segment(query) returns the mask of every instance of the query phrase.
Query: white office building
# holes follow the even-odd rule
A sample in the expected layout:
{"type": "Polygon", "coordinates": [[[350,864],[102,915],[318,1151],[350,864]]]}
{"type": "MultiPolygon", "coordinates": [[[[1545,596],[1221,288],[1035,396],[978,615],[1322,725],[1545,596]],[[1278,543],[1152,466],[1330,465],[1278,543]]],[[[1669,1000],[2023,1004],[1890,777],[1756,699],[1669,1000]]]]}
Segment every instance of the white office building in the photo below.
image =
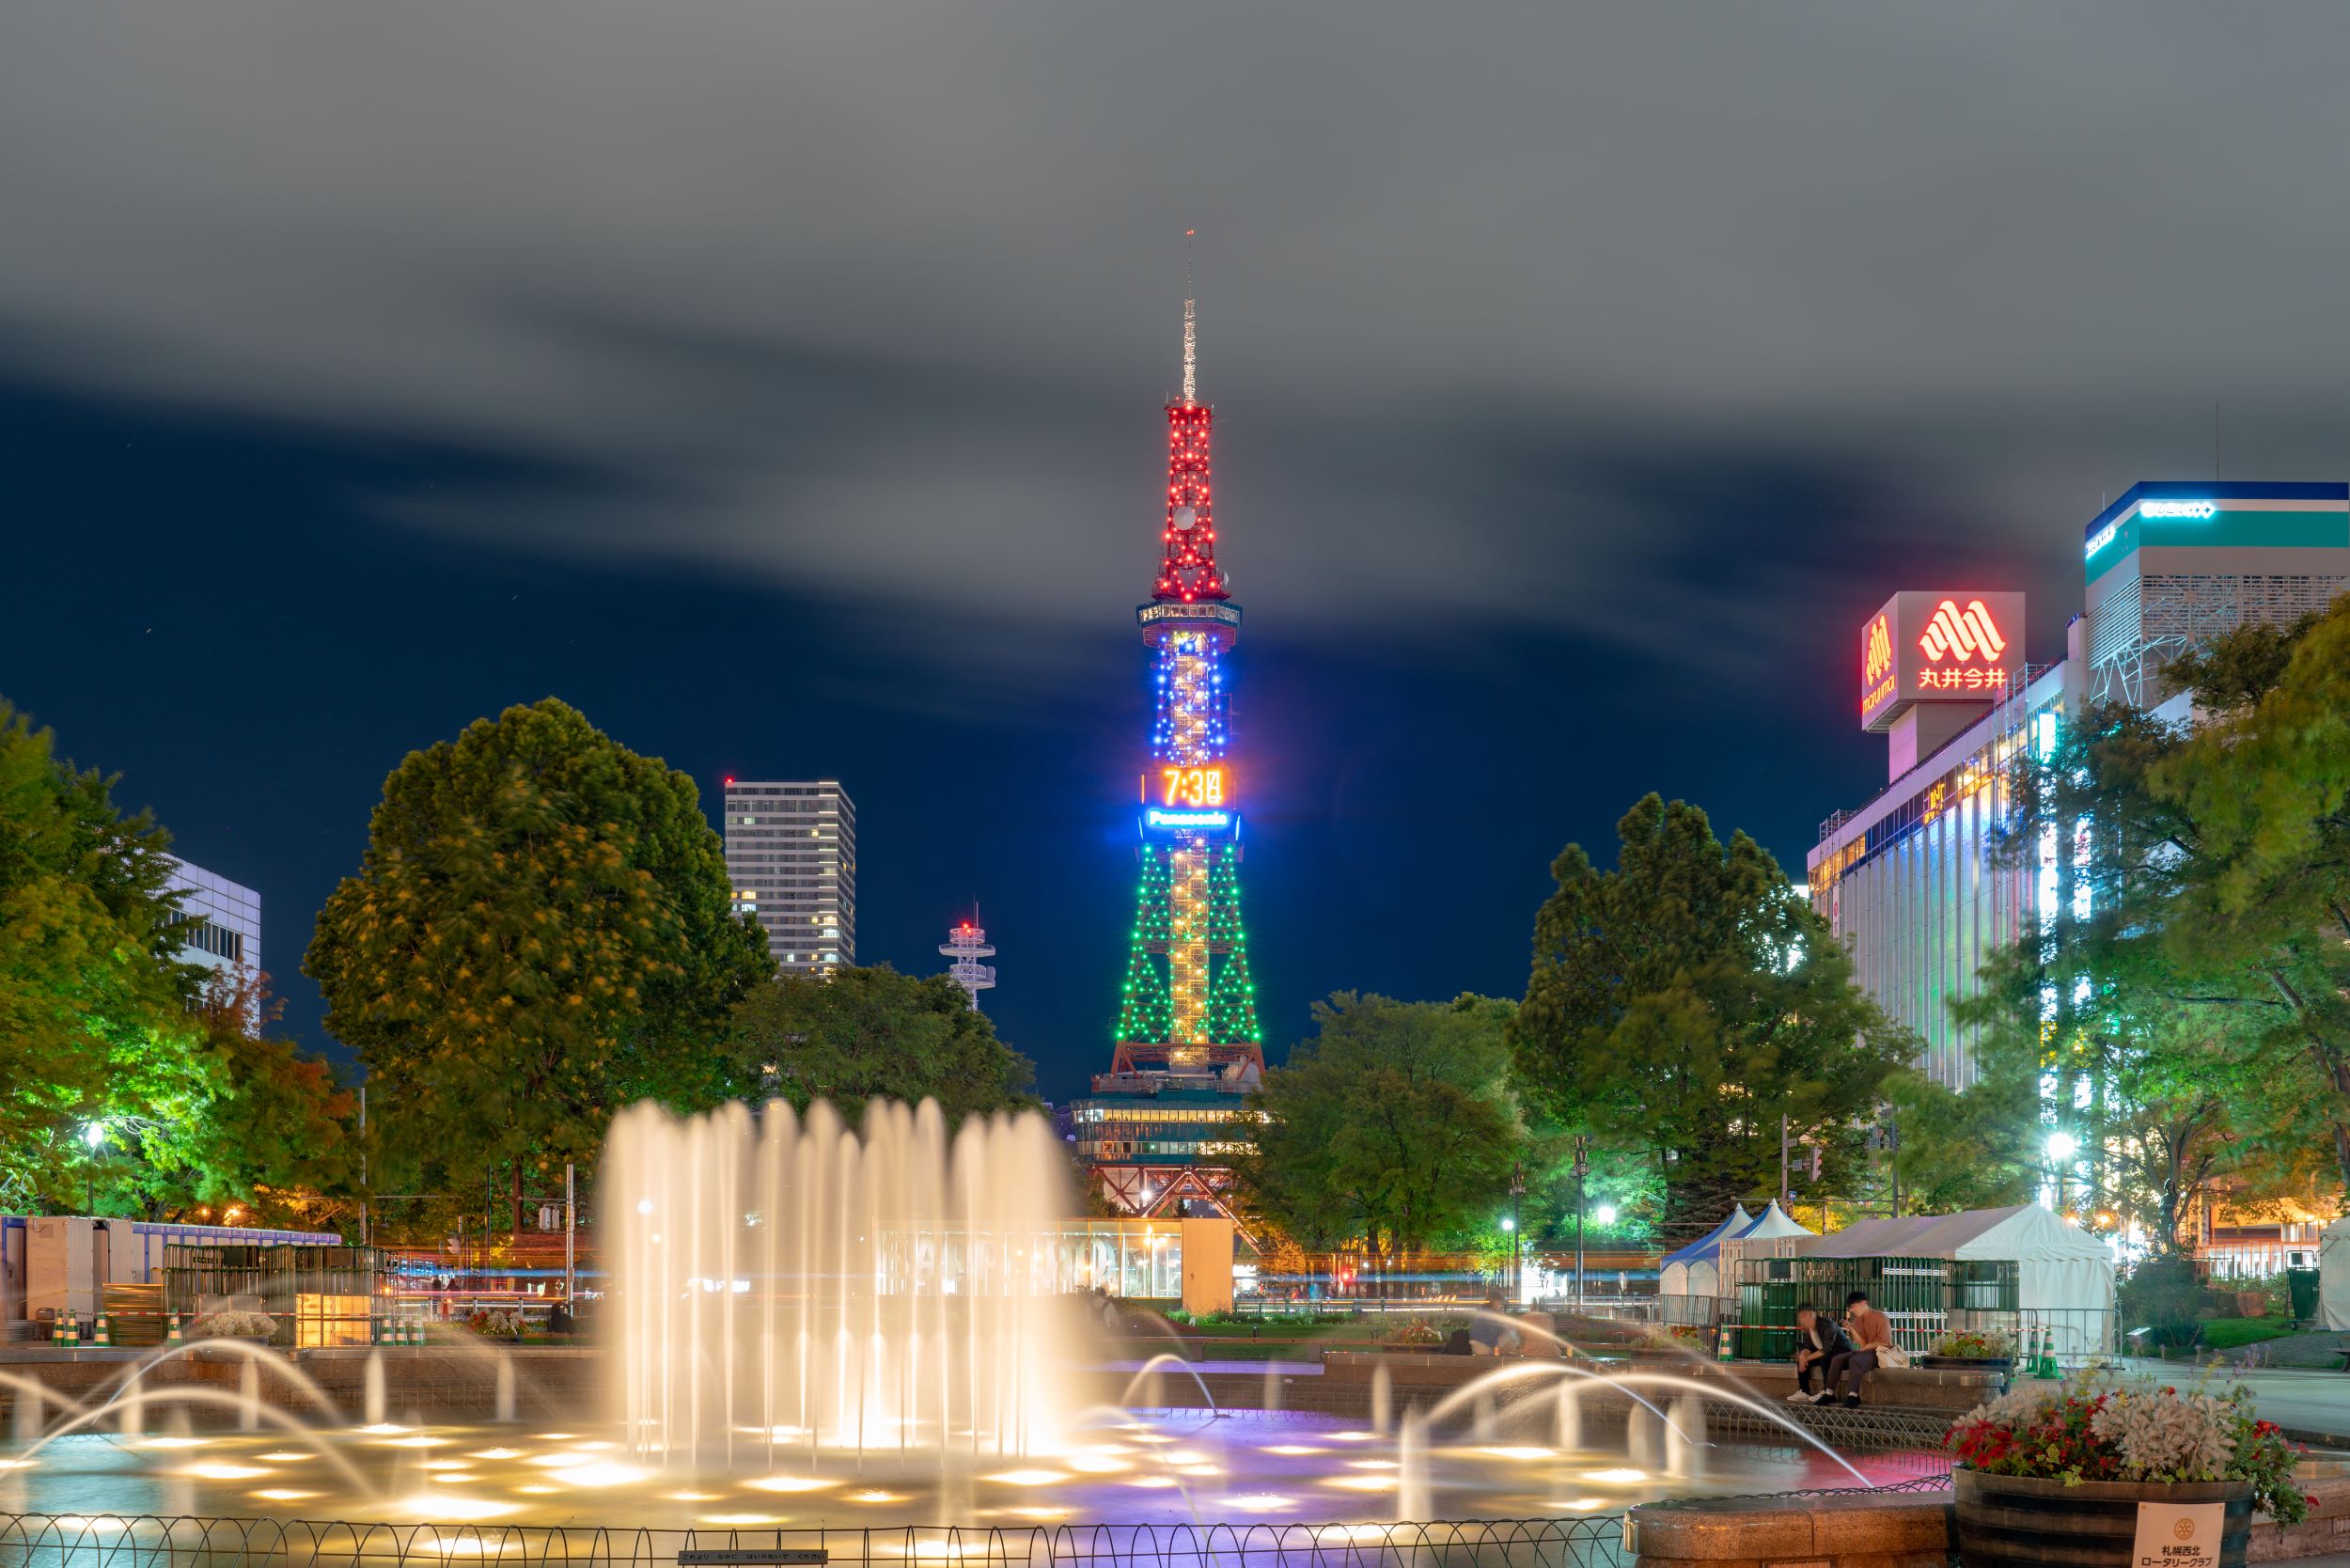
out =
{"type": "Polygon", "coordinates": [[[838,781],[779,782],[727,780],[724,786],[724,837],[726,858],[737,907],[754,916],[766,933],[770,951],[783,971],[825,976],[855,962],[855,811],[838,781]]]}
{"type": "Polygon", "coordinates": [[[260,894],[175,856],[168,886],[180,893],[178,931],[182,960],[217,970],[241,967],[251,975],[262,972],[260,894]]]}

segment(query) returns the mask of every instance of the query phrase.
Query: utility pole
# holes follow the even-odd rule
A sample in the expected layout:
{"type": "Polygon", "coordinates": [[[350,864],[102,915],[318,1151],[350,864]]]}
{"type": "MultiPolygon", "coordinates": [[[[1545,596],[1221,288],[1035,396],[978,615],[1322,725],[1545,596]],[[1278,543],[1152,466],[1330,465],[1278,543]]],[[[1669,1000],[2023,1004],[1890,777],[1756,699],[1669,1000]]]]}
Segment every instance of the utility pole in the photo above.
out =
{"type": "Polygon", "coordinates": [[[1522,1175],[1522,1165],[1513,1161],[1512,1184],[1509,1190],[1512,1200],[1511,1234],[1512,1242],[1510,1292],[1512,1303],[1523,1296],[1523,1236],[1520,1200],[1526,1189],[1522,1175]]]}
{"type": "Polygon", "coordinates": [[[1575,1266],[1575,1311],[1580,1312],[1584,1307],[1586,1291],[1585,1277],[1585,1185],[1590,1167],[1588,1159],[1588,1137],[1579,1135],[1575,1137],[1574,1171],[1577,1184],[1575,1266]]]}
{"type": "Polygon", "coordinates": [[[1788,1207],[1791,1200],[1789,1164],[1789,1137],[1790,1126],[1789,1118],[1783,1114],[1781,1120],[1779,1200],[1782,1210],[1788,1207]]]}
{"type": "Polygon", "coordinates": [[[567,1161],[565,1174],[565,1289],[564,1297],[567,1308],[574,1311],[575,1283],[575,1170],[573,1163],[567,1161]]]}

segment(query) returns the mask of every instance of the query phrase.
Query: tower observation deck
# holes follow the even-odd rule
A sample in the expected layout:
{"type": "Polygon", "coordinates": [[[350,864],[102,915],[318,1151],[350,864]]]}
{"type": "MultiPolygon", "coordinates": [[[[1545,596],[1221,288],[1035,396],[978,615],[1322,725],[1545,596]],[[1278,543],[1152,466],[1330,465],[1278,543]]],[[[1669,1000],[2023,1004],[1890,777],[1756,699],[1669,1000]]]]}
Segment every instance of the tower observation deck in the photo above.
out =
{"type": "Polygon", "coordinates": [[[1197,1206],[1229,1215],[1230,1153],[1247,1143],[1239,1097],[1261,1079],[1264,1063],[1240,901],[1242,782],[1233,763],[1225,657],[1235,644],[1242,617],[1218,559],[1212,481],[1213,408],[1196,395],[1196,304],[1184,303],[1183,391],[1167,404],[1167,472],[1159,566],[1150,600],[1136,610],[1142,637],[1151,653],[1153,713],[1145,766],[1138,780],[1137,890],[1110,1072],[1094,1080],[1094,1096],[1077,1106],[1080,1147],[1107,1198],[1131,1213],[1164,1215],[1197,1206]]]}

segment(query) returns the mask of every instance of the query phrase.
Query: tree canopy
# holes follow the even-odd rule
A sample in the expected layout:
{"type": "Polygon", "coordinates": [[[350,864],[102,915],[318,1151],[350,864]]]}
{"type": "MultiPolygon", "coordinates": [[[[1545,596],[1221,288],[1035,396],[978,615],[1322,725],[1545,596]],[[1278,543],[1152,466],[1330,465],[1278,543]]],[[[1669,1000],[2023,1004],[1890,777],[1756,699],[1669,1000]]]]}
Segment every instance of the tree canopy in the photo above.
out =
{"type": "Polygon", "coordinates": [[[840,967],[828,980],[786,973],[752,988],[735,1007],[725,1047],[726,1094],[746,1099],[782,1098],[803,1110],[817,1098],[828,1098],[854,1120],[870,1098],[936,1099],[948,1120],[1028,1105],[1034,1064],[999,1040],[988,1016],[970,1006],[968,994],[947,976],[912,978],[885,965],[840,967]]]}
{"type": "Polygon", "coordinates": [[[2283,1159],[2312,1140],[2332,1149],[2338,1181],[2350,1183],[2350,598],[2287,627],[2252,623],[2219,635],[2167,667],[2165,680],[2192,698],[2196,724],[2118,704],[2092,704],[2062,730],[2049,756],[2018,759],[2010,785],[2014,802],[2007,855],[2021,864],[2056,843],[2065,886],[2049,931],[2005,960],[1986,1004],[2008,1014],[2013,1073],[2078,1074],[2116,1090],[2079,1110],[2123,1120],[2094,1145],[2115,1150],[2115,1174],[2140,1173],[2163,1228],[2176,1223],[2176,1189],[2218,1167],[2283,1159]]]}
{"type": "Polygon", "coordinates": [[[518,1215],[524,1168],[569,1160],[590,1166],[614,1109],[643,1097],[693,1107],[716,1097],[713,1043],[723,1034],[735,1003],[774,970],[757,924],[734,911],[721,847],[687,776],[619,745],[569,706],[553,698],[471,724],[457,739],[410,754],[387,778],[358,873],[340,883],[321,914],[305,964],[326,996],[328,1027],[367,1063],[384,1152],[431,1179],[469,1183],[489,1167],[508,1169],[518,1215]]]}
{"type": "Polygon", "coordinates": [[[1723,844],[1700,808],[1651,793],[1620,819],[1617,868],[1601,871],[1579,844],[1569,844],[1551,867],[1558,887],[1537,914],[1528,994],[1508,1032],[1520,1085],[1549,1114],[1653,1159],[1665,1187],[1662,1233],[1677,1242],[1717,1221],[1739,1196],[1776,1188],[1782,1122],[1823,1150],[1825,1178],[1836,1182],[1865,1160],[1866,1129],[1887,1079],[1909,1056],[1907,1040],[1854,984],[1848,956],[1827,925],[1791,886],[1771,856],[1743,832],[1723,844]]]}
{"type": "Polygon", "coordinates": [[[1449,1234],[1480,1228],[1498,1214],[1526,1137],[1510,1088],[1503,1026],[1512,1009],[1508,1001],[1465,994],[1449,1004],[1403,1002],[1343,991],[1313,1006],[1314,1036],[1292,1046],[1285,1065],[1270,1070],[1248,1104],[1258,1120],[1254,1152],[1238,1160],[1244,1200],[1309,1251],[1327,1251],[1359,1240],[1375,1259],[1412,1253],[1449,1234]]]}
{"type": "Polygon", "coordinates": [[[335,1184],[343,1102],[325,1065],[263,1035],[265,978],[242,972],[212,975],[181,958],[179,901],[166,835],[145,811],[126,816],[112,803],[113,779],[57,760],[51,734],[0,701],[0,1207],[81,1209],[86,1194],[100,1213],[181,1216],[201,1204],[262,1206],[335,1184]]]}

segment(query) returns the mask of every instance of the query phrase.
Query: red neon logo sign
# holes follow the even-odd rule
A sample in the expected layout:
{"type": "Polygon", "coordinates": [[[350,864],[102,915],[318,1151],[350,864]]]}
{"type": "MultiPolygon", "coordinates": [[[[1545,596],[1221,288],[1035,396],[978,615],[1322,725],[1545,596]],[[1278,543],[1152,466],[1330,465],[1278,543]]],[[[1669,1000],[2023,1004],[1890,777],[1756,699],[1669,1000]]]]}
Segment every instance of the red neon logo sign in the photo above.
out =
{"type": "Polygon", "coordinates": [[[1889,618],[1881,612],[1864,627],[1864,684],[1872,685],[1892,670],[1893,658],[1889,632],[1889,618]]]}
{"type": "Polygon", "coordinates": [[[1970,661],[1979,653],[1987,664],[1999,658],[2008,645],[1982,599],[1970,600],[1963,612],[1952,599],[1942,600],[1918,643],[1929,659],[1937,662],[1953,658],[1963,663],[1970,661]]]}

